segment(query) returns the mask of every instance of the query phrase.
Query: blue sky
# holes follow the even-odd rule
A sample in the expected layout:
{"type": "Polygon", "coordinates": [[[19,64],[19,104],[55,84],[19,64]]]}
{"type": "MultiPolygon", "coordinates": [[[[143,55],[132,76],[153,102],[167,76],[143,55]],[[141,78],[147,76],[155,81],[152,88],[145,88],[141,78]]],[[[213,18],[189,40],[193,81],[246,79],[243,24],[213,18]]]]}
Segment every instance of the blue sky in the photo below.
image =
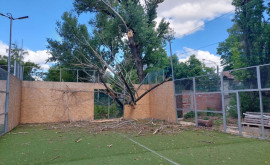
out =
{"type": "MultiPolygon", "coordinates": [[[[157,21],[164,17],[170,21],[178,36],[182,35],[200,25],[204,25],[201,29],[183,37],[175,39],[172,46],[173,52],[179,54],[179,58],[184,60],[192,54],[203,56],[216,55],[216,48],[218,44],[213,45],[199,50],[193,51],[194,49],[225,40],[228,35],[226,30],[233,25],[232,24],[231,20],[233,13],[217,19],[216,18],[225,13],[232,10],[233,8],[230,4],[232,0],[181,0],[177,1],[173,0],[166,0],[158,9],[158,17],[157,21]],[[211,21],[207,24],[204,24],[209,21],[211,21]]],[[[24,41],[24,48],[33,52],[27,59],[42,64],[46,57],[45,52],[47,44],[46,38],[59,39],[56,30],[56,21],[61,20],[61,16],[64,11],[69,11],[73,9],[72,4],[73,0],[0,0],[0,14],[12,13],[14,17],[29,16],[29,19],[21,20],[15,20],[13,23],[13,32],[12,41],[16,43],[20,46],[22,38],[24,41]]],[[[0,44],[7,45],[9,40],[9,20],[4,17],[0,17],[0,44]]],[[[90,16],[85,14],[79,17],[80,23],[87,23],[90,16]]],[[[209,59],[216,61],[219,58],[209,57],[209,59]]]]}

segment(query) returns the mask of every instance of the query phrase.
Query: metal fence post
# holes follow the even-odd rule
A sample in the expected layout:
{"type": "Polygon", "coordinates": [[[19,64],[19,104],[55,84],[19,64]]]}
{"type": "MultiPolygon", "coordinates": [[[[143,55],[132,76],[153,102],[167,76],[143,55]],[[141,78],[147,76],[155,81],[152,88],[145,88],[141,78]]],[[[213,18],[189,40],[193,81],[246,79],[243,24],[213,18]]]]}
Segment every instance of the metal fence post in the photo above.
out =
{"type": "Polygon", "coordinates": [[[23,80],[23,68],[21,64],[20,67],[20,79],[23,80]]]}
{"type": "Polygon", "coordinates": [[[24,67],[21,67],[21,80],[25,79],[24,78],[24,67]]]}
{"type": "Polygon", "coordinates": [[[236,94],[237,106],[238,119],[238,123],[239,135],[242,135],[242,130],[241,121],[241,117],[240,102],[239,93],[237,90],[236,94]]]}
{"type": "Polygon", "coordinates": [[[222,107],[223,121],[223,128],[224,130],[222,131],[226,132],[226,127],[227,129],[226,124],[226,116],[225,105],[224,101],[225,103],[224,96],[224,86],[223,77],[223,73],[222,71],[220,76],[221,84],[221,88],[222,102],[222,107]]]}
{"type": "Polygon", "coordinates": [[[97,83],[99,83],[100,82],[99,73],[98,71],[97,75],[98,79],[97,77],[97,83]]]}
{"type": "Polygon", "coordinates": [[[262,126],[261,128],[262,130],[261,129],[262,133],[262,138],[265,139],[264,124],[263,108],[262,96],[261,85],[261,81],[260,70],[259,66],[256,67],[257,75],[257,81],[259,92],[260,107],[261,121],[262,126]]]}
{"type": "MultiPolygon", "coordinates": [[[[176,96],[177,98],[176,94],[176,90],[175,83],[176,81],[173,77],[172,83],[173,81],[173,85],[174,91],[173,89],[174,95],[174,103],[176,115],[176,121],[178,124],[178,114],[177,111],[178,113],[177,108],[177,101],[176,96]]],[[[183,110],[182,113],[183,115],[183,110]]]]}
{"type": "Polygon", "coordinates": [[[78,82],[78,69],[76,70],[77,74],[77,78],[76,76],[77,80],[77,84],[78,82]]]}
{"type": "Polygon", "coordinates": [[[194,103],[195,118],[195,123],[197,128],[198,126],[198,118],[197,109],[196,94],[196,90],[195,77],[193,77],[193,89],[194,103]]]}
{"type": "Polygon", "coordinates": [[[158,82],[158,72],[156,72],[156,78],[155,79],[157,85],[158,82]]]}
{"type": "Polygon", "coordinates": [[[94,69],[93,73],[94,77],[93,75],[94,79],[93,82],[96,83],[97,82],[96,79],[96,71],[94,69]]]}
{"type": "Polygon", "coordinates": [[[96,89],[98,90],[98,102],[100,102],[100,89],[96,89]]]}
{"type": "Polygon", "coordinates": [[[163,70],[163,82],[165,80],[165,76],[164,69],[163,70]]]}
{"type": "Polygon", "coordinates": [[[110,96],[108,94],[108,120],[110,117],[110,96]]]}
{"type": "Polygon", "coordinates": [[[22,67],[20,63],[19,62],[18,69],[18,77],[21,81],[21,67],[22,67]]]}
{"type": "Polygon", "coordinates": [[[21,70],[22,66],[19,62],[18,75],[18,77],[21,81],[21,70]]]}
{"type": "Polygon", "coordinates": [[[60,83],[61,81],[61,68],[60,70],[60,83]]]}
{"type": "Polygon", "coordinates": [[[16,76],[17,65],[17,61],[15,59],[14,64],[14,72],[13,70],[14,73],[15,78],[16,76]]]}

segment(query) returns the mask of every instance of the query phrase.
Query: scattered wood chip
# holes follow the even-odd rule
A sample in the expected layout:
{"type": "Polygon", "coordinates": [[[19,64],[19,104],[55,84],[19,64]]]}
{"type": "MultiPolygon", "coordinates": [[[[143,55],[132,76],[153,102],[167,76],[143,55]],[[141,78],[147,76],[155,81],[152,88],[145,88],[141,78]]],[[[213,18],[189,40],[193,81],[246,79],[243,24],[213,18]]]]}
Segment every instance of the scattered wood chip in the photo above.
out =
{"type": "Polygon", "coordinates": [[[61,157],[59,156],[61,155],[57,155],[57,156],[51,159],[51,161],[55,160],[61,157]]]}
{"type": "Polygon", "coordinates": [[[202,142],[214,144],[216,142],[210,141],[200,141],[202,142]]]}
{"type": "Polygon", "coordinates": [[[162,128],[163,130],[163,127],[161,127],[157,129],[153,132],[154,135],[158,133],[162,128]]]}
{"type": "Polygon", "coordinates": [[[108,119],[94,120],[90,122],[92,123],[102,123],[113,122],[117,122],[122,121],[122,118],[119,118],[115,119],[108,119]]]}
{"type": "Polygon", "coordinates": [[[58,133],[56,134],[61,133],[65,133],[62,131],[60,131],[55,133],[58,133]]]}
{"type": "Polygon", "coordinates": [[[11,133],[15,135],[16,134],[28,134],[30,132],[18,132],[14,133],[11,133]]]}
{"type": "Polygon", "coordinates": [[[111,147],[114,145],[112,144],[106,146],[111,147]]]}
{"type": "Polygon", "coordinates": [[[78,142],[82,141],[82,138],[78,138],[75,142],[80,143],[78,142]]]}
{"type": "Polygon", "coordinates": [[[23,143],[20,145],[30,145],[30,142],[26,142],[28,143],[23,143]]]}
{"type": "Polygon", "coordinates": [[[142,132],[142,130],[140,130],[137,134],[138,137],[142,132]]]}

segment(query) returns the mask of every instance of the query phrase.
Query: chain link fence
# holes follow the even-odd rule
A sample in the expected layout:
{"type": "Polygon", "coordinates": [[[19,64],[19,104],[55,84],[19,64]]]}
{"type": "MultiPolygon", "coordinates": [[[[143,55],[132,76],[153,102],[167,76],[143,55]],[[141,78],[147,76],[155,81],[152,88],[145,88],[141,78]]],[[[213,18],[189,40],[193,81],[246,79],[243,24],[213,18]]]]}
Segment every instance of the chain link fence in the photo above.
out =
{"type": "Polygon", "coordinates": [[[120,106],[115,100],[110,97],[104,89],[96,89],[94,95],[94,119],[108,119],[119,118],[123,116],[123,107],[120,106]]]}
{"type": "Polygon", "coordinates": [[[141,83],[140,85],[145,84],[157,84],[162,82],[168,78],[171,77],[171,70],[169,68],[165,68],[165,69],[160,70],[147,73],[144,79],[141,83]]]}
{"type": "MultiPolygon", "coordinates": [[[[99,75],[97,71],[96,70],[88,69],[81,69],[59,68],[42,69],[33,67],[29,67],[30,71],[27,72],[29,73],[25,73],[24,78],[25,81],[44,81],[63,82],[82,82],[99,83],[100,81],[99,75]]],[[[27,67],[24,68],[27,69],[27,67]]]]}

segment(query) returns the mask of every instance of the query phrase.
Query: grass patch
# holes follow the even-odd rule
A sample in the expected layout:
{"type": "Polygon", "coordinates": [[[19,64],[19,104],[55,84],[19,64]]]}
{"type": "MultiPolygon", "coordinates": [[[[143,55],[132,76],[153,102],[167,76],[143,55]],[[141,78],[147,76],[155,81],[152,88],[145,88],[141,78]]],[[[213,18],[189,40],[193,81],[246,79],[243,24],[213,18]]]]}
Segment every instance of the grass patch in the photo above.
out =
{"type": "MultiPolygon", "coordinates": [[[[133,129],[128,130],[114,130],[91,132],[87,127],[67,128],[57,127],[57,123],[52,130],[45,125],[23,125],[18,127],[9,133],[0,138],[0,164],[93,164],[164,164],[170,164],[169,162],[119,135],[118,131],[125,135],[170,159],[181,164],[260,164],[270,164],[270,142],[254,139],[245,138],[212,131],[182,128],[178,132],[173,134],[160,132],[154,136],[152,132],[148,132],[141,136],[137,136],[138,131],[133,129]]],[[[154,126],[153,131],[158,127],[154,126]]]]}

